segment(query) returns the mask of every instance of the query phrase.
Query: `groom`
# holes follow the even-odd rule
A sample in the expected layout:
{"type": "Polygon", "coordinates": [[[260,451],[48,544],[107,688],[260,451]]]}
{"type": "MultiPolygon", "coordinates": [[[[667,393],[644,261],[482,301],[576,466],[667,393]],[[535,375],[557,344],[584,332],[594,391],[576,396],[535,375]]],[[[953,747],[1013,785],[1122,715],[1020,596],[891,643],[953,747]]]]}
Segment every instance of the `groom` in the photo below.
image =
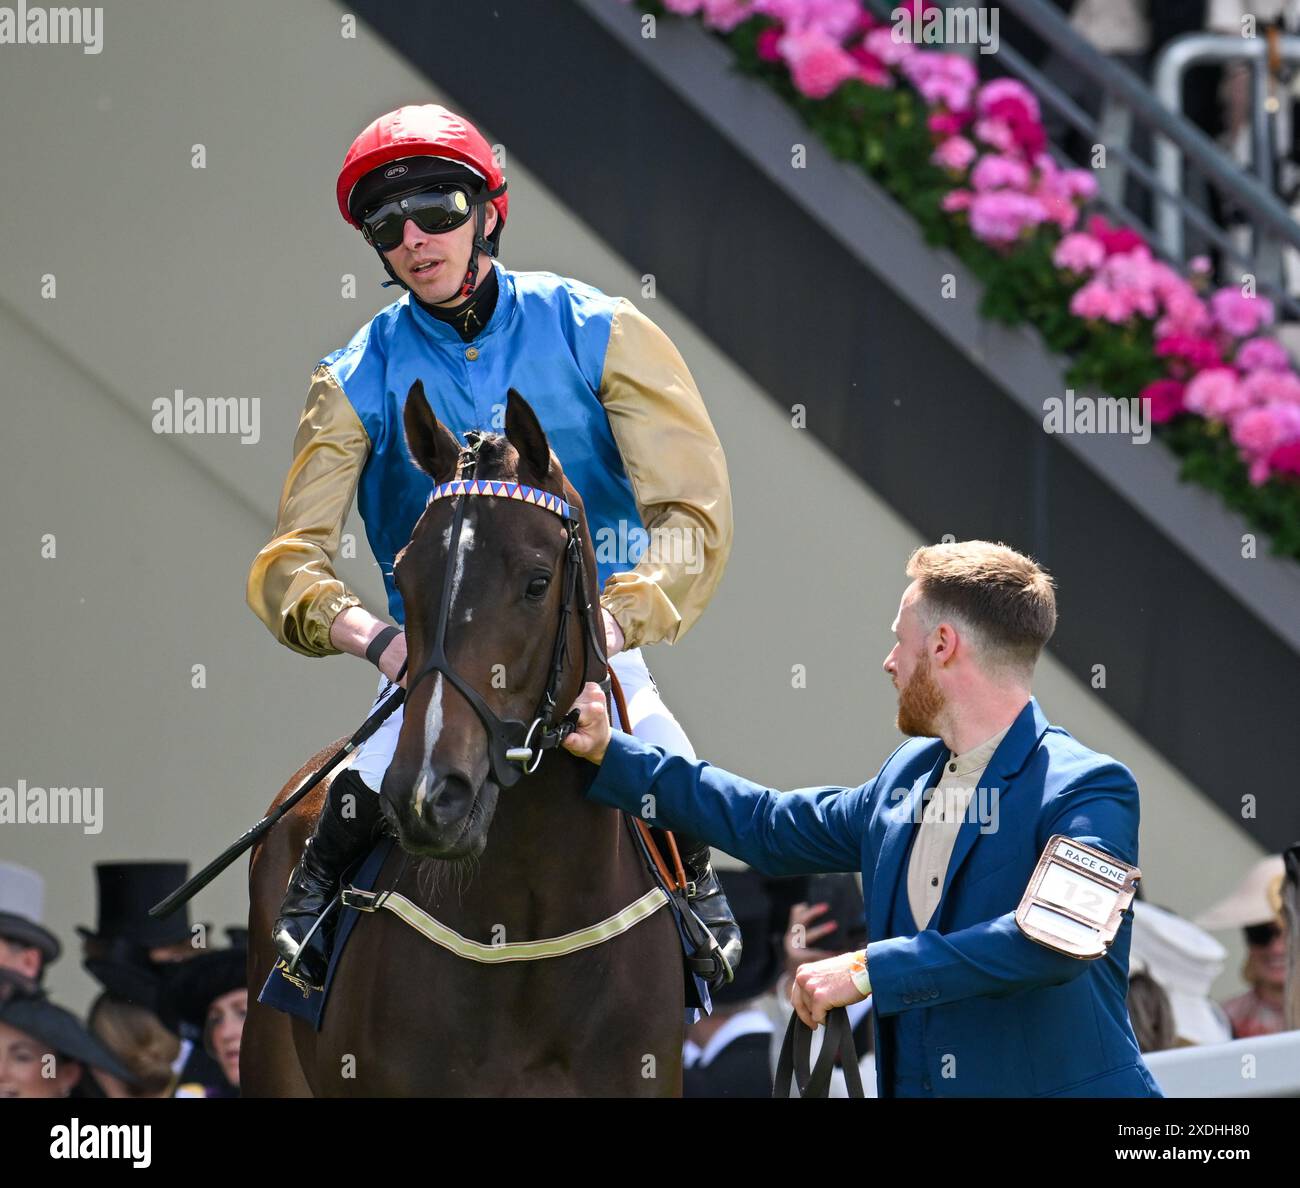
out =
{"type": "Polygon", "coordinates": [[[917,549],[906,566],[910,579],[892,628],[897,639],[883,666],[899,692],[897,726],[908,737],[873,778],[855,788],[825,787],[779,793],[701,761],[693,762],[611,729],[602,693],[590,683],[579,698],[580,723],[564,746],[602,766],[587,795],[661,825],[690,831],[771,876],[861,870],[870,943],[864,949],[800,967],[790,994],[804,1022],[819,1025],[829,1009],[873,996],[879,1094],[883,1096],[1160,1096],[1139,1052],[1126,1009],[1131,911],[1101,936],[1095,960],[1074,955],[1070,939],[1032,938],[1017,922],[1017,905],[1032,902],[1039,860],[1056,834],[1100,851],[1108,868],[1136,877],[1139,807],[1135,778],[1122,763],[1087,748],[1047,720],[1030,690],[1036,660],[1055,628],[1053,581],[1031,559],[997,543],[966,541],[917,549]]]}

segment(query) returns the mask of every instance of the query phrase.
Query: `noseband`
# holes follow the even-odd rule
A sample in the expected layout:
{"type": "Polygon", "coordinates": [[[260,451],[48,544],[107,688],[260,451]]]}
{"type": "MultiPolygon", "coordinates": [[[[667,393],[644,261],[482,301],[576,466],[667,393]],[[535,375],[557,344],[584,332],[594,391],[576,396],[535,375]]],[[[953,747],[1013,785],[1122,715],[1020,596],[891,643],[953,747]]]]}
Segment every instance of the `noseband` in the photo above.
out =
{"type": "Polygon", "coordinates": [[[588,597],[578,510],[555,494],[511,481],[472,478],[482,435],[472,432],[465,434],[469,445],[462,453],[456,479],[435,487],[427,502],[450,498],[456,501],[434,639],[426,662],[407,688],[407,703],[419,682],[438,671],[471,705],[487,732],[490,767],[495,781],[502,787],[512,786],[525,774],[536,772],[545,751],[556,748],[577,725],[576,710],[555,721],[556,700],[567,657],[569,617],[575,600],[586,636],[601,664],[602,686],[608,692],[607,663],[588,597]],[[562,519],[567,535],[562,572],[562,598],[547,684],[531,723],[499,718],[475,689],[451,666],[445,648],[452,589],[452,558],[456,556],[468,499],[477,496],[503,498],[538,507],[562,519]]]}

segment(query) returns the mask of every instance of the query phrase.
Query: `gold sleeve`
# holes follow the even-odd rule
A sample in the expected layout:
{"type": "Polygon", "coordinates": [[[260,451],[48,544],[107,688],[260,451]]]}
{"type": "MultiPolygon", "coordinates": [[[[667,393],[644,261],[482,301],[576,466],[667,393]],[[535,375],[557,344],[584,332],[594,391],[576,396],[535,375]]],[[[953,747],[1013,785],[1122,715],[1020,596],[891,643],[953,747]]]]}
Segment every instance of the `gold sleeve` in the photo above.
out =
{"type": "Polygon", "coordinates": [[[314,372],[305,407],[295,438],[293,461],[283,487],[274,537],[254,558],[247,581],[246,598],[249,606],[279,641],[295,651],[312,657],[339,654],[330,642],[330,626],[339,612],[361,602],[334,574],[333,561],[370,447],[367,432],[330,369],[322,365],[314,372]]]}
{"type": "Polygon", "coordinates": [[[601,605],[611,613],[623,631],[628,649],[663,641],[674,643],[701,616],[722,576],[731,547],[733,529],[730,487],[724,454],[697,387],[681,355],[665,333],[626,299],[620,301],[614,316],[599,393],[651,544],[633,570],[610,575],[601,597],[601,605]]]}

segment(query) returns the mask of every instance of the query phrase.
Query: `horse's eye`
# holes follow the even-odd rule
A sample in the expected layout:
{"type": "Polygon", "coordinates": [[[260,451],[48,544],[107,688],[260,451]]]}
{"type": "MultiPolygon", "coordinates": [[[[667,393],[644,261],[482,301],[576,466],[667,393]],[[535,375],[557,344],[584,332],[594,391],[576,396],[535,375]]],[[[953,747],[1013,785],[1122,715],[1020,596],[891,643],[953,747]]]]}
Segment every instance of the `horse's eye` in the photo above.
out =
{"type": "Polygon", "coordinates": [[[549,587],[551,580],[549,576],[533,578],[529,583],[527,589],[527,597],[534,600],[542,598],[549,587]]]}

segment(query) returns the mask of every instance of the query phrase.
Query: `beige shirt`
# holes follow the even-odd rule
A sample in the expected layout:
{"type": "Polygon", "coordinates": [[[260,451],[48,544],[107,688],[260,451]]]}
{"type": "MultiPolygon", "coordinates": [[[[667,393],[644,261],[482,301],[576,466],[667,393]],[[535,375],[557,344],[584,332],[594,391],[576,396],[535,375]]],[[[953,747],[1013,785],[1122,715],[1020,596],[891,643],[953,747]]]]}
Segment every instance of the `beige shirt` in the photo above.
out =
{"type": "Polygon", "coordinates": [[[907,875],[907,889],[910,908],[919,931],[927,928],[941,899],[947,872],[959,830],[965,819],[966,811],[989,761],[1009,727],[962,755],[950,756],[937,787],[925,807],[912,848],[907,875]]]}

